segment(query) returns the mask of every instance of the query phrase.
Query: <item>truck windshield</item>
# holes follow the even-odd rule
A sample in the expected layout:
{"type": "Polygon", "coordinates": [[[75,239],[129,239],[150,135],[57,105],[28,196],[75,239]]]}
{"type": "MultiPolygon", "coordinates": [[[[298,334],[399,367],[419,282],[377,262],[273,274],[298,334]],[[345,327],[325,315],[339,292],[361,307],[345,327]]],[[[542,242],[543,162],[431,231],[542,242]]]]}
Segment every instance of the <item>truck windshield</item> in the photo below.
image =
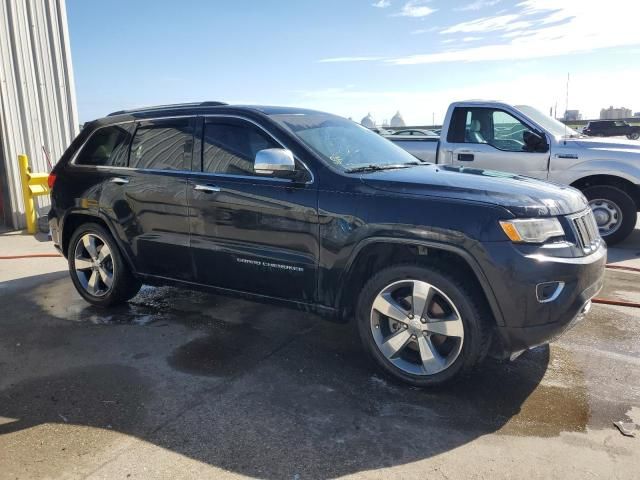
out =
{"type": "Polygon", "coordinates": [[[581,136],[581,134],[557,120],[530,106],[524,105],[519,105],[514,107],[546,130],[547,132],[556,137],[562,137],[566,136],[568,137],[581,136]]]}
{"type": "Polygon", "coordinates": [[[331,165],[343,171],[372,171],[387,168],[397,168],[424,163],[383,137],[349,120],[336,116],[319,112],[274,114],[270,117],[291,132],[306,145],[331,165]]]}

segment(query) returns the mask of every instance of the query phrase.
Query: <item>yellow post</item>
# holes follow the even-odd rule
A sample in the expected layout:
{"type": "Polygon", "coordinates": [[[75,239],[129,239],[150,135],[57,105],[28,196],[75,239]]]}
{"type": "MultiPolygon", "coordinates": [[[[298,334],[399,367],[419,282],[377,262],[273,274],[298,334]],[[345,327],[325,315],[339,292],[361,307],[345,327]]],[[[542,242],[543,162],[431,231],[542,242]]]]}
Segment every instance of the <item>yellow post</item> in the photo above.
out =
{"type": "Polygon", "coordinates": [[[18,157],[20,172],[23,194],[23,199],[28,233],[32,234],[36,234],[36,214],[35,203],[32,195],[31,194],[29,183],[30,177],[30,171],[28,161],[28,157],[25,155],[19,155],[18,157]]]}

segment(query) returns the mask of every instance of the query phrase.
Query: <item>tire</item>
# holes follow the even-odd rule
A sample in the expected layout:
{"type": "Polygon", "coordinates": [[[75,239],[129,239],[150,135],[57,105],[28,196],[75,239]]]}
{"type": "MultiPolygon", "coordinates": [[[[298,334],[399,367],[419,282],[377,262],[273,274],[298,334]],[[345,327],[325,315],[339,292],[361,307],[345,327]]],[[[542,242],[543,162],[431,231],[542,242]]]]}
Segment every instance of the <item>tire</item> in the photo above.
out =
{"type": "Polygon", "coordinates": [[[382,370],[396,379],[416,387],[432,387],[439,386],[469,371],[486,357],[492,336],[488,322],[484,321],[481,312],[485,311],[482,301],[460,281],[434,268],[407,264],[394,266],[382,270],[367,282],[360,293],[356,313],[359,334],[365,349],[382,370]],[[428,300],[423,314],[410,317],[409,313],[425,295],[428,300]],[[390,316],[382,314],[382,310],[398,319],[403,313],[407,328],[390,316]],[[446,331],[447,335],[438,334],[433,330],[446,331]],[[424,284],[430,286],[433,290],[426,290],[424,284]],[[409,301],[414,295],[419,301],[409,301]],[[393,306],[400,307],[401,312],[394,310],[393,306]],[[398,351],[389,355],[400,344],[398,351]],[[450,308],[446,308],[447,302],[451,303],[450,308]]]}
{"type": "Polygon", "coordinates": [[[596,218],[601,235],[608,245],[613,245],[620,242],[629,236],[635,227],[637,220],[637,207],[633,199],[624,191],[616,187],[608,185],[587,187],[583,192],[588,200],[596,218]],[[612,219],[613,217],[617,217],[616,224],[607,224],[608,219],[612,219]],[[604,228],[609,225],[610,227],[604,228]]]}
{"type": "Polygon", "coordinates": [[[141,287],[141,282],[135,278],[125,261],[111,234],[102,226],[96,223],[87,223],[78,227],[74,232],[70,240],[67,255],[70,275],[73,283],[79,294],[90,304],[101,307],[106,307],[126,302],[138,293],[141,287]]]}
{"type": "Polygon", "coordinates": [[[638,140],[640,137],[640,132],[634,132],[627,135],[627,138],[633,140],[638,140]]]}

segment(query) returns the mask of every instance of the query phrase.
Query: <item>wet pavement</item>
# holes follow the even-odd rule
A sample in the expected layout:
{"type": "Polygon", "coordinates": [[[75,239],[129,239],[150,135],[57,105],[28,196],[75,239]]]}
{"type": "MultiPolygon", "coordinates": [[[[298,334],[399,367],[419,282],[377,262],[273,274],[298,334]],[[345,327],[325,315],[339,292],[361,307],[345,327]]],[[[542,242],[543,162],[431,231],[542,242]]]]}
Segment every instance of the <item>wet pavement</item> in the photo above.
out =
{"type": "MultiPolygon", "coordinates": [[[[297,479],[348,476],[359,478],[637,478],[640,467],[640,429],[636,438],[623,437],[611,422],[619,420],[640,424],[640,309],[595,305],[589,317],[553,345],[528,352],[512,363],[489,360],[474,374],[438,392],[413,389],[387,379],[365,358],[353,325],[334,325],[309,314],[182,289],[145,287],[128,305],[104,311],[88,305],[76,294],[66,272],[37,273],[0,284],[0,478],[230,478],[238,476],[297,479]]],[[[638,275],[608,272],[606,287],[617,295],[637,294],[638,275]]]]}

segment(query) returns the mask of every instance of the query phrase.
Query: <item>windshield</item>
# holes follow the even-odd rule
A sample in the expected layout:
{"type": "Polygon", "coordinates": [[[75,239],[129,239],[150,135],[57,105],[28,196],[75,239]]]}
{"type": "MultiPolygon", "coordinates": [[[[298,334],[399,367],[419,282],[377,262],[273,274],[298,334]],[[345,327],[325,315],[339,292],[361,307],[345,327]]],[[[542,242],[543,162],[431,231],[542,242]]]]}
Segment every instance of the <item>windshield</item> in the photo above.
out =
{"type": "Polygon", "coordinates": [[[289,130],[306,145],[314,151],[322,158],[333,166],[343,171],[349,171],[364,167],[382,168],[417,164],[422,162],[390,141],[352,121],[336,116],[319,112],[309,112],[311,113],[275,114],[270,117],[289,130]]]}
{"type": "Polygon", "coordinates": [[[581,134],[575,130],[567,126],[563,123],[530,106],[523,105],[519,105],[514,107],[524,114],[546,130],[547,132],[556,137],[562,137],[566,136],[570,137],[577,136],[581,136],[581,134]]]}

